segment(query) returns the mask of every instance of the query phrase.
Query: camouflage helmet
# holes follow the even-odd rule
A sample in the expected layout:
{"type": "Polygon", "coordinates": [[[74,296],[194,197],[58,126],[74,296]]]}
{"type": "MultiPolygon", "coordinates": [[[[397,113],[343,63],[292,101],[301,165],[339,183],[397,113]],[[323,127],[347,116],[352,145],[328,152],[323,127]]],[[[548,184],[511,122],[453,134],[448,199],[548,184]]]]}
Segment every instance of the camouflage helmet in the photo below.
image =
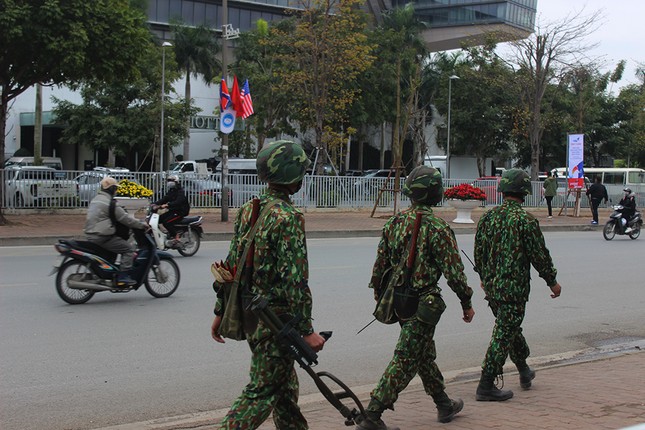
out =
{"type": "Polygon", "coordinates": [[[437,169],[426,166],[418,166],[412,170],[406,179],[402,190],[404,194],[414,201],[431,205],[438,204],[443,199],[443,189],[441,173],[437,169]]]}
{"type": "Polygon", "coordinates": [[[264,146],[258,154],[256,163],[259,179],[265,182],[277,184],[292,184],[301,181],[305,174],[306,170],[310,164],[310,161],[300,145],[290,141],[281,140],[270,143],[264,146]]]}
{"type": "Polygon", "coordinates": [[[528,194],[532,194],[532,189],[530,177],[526,172],[520,169],[510,169],[505,171],[504,171],[498,185],[497,191],[503,193],[528,194]]]}

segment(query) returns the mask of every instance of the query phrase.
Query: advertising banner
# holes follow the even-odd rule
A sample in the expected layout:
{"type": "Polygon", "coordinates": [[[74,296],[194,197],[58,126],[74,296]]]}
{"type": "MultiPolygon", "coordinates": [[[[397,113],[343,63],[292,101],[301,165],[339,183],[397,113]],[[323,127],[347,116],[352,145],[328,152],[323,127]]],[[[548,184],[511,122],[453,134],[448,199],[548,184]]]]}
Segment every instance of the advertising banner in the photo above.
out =
{"type": "Polygon", "coordinates": [[[568,189],[579,189],[584,187],[584,168],[583,164],[584,154],[584,134],[568,134],[568,164],[567,162],[568,170],[568,189]]]}

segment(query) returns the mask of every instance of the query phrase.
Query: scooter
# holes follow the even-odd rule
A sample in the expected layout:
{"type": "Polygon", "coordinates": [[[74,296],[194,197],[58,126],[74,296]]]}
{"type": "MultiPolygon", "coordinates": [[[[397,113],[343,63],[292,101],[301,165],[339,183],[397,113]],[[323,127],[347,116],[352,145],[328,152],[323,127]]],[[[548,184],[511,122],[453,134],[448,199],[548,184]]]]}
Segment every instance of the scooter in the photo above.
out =
{"type": "Polygon", "coordinates": [[[159,221],[158,207],[155,205],[151,205],[146,216],[146,221],[151,227],[156,245],[159,250],[166,250],[170,249],[177,250],[182,256],[189,257],[194,255],[200,247],[203,231],[202,226],[203,218],[200,216],[188,216],[184,217],[178,222],[173,224],[179,235],[179,240],[168,239],[165,231],[162,231],[159,221]]]}
{"type": "Polygon", "coordinates": [[[635,213],[625,225],[622,224],[622,210],[625,208],[621,205],[614,205],[612,207],[614,211],[610,216],[610,218],[605,225],[603,229],[603,237],[608,241],[613,239],[616,234],[621,235],[628,235],[633,240],[639,238],[643,222],[641,214],[638,210],[635,213]],[[625,232],[628,226],[632,229],[629,233],[625,232]]]}
{"type": "Polygon", "coordinates": [[[55,282],[57,292],[61,299],[70,304],[82,304],[91,299],[96,292],[108,291],[114,293],[126,293],[137,289],[144,284],[146,289],[153,297],[160,298],[169,297],[177,290],[180,280],[180,271],[171,254],[157,250],[156,245],[150,232],[135,230],[135,237],[139,245],[133,262],[133,266],[129,274],[136,283],[130,286],[121,287],[116,285],[116,279],[119,272],[119,267],[117,260],[118,255],[91,242],[60,239],[54,247],[61,254],[62,258],[49,275],[57,274],[55,282]]]}

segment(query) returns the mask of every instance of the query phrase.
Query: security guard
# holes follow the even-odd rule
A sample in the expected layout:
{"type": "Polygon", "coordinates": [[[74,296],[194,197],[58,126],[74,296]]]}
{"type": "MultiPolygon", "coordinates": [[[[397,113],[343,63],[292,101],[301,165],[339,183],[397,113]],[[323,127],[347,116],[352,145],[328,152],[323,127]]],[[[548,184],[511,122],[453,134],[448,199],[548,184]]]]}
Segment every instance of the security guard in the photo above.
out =
{"type": "MultiPolygon", "coordinates": [[[[308,263],[303,214],[293,206],[290,197],[300,189],[305,172],[310,162],[300,145],[287,141],[278,141],[268,144],[258,153],[257,167],[259,179],[268,183],[268,187],[260,196],[260,211],[272,200],[280,200],[263,219],[257,221],[261,223],[254,237],[253,274],[250,289],[253,294],[257,294],[269,300],[269,307],[275,312],[288,318],[301,315],[300,322],[295,327],[303,337],[304,341],[316,352],[322,349],[325,340],[311,327],[312,297],[308,284],[308,263]]],[[[275,426],[279,429],[307,429],[308,425],[297,404],[299,387],[293,360],[287,351],[281,348],[267,327],[261,321],[254,332],[247,337],[252,354],[250,374],[250,381],[220,424],[220,429],[254,429],[260,426],[272,412],[275,426]]],[[[252,204],[249,200],[237,214],[227,262],[231,268],[238,263],[238,270],[242,270],[239,259],[245,248],[251,226],[252,204]]],[[[218,299],[215,308],[215,316],[211,329],[212,336],[215,341],[223,343],[219,330],[223,313],[222,301],[218,299]]]]}
{"type": "MultiPolygon", "coordinates": [[[[433,214],[432,206],[442,201],[443,195],[442,177],[437,169],[419,165],[406,179],[403,191],[412,201],[411,207],[392,217],[385,224],[380,241],[369,287],[374,289],[375,298],[379,297],[385,287],[383,278],[388,270],[398,271],[404,268],[400,259],[407,258],[417,213],[421,214],[414,261],[410,273],[409,287],[418,295],[418,308],[410,318],[400,319],[401,329],[393,357],[373,392],[366,412],[368,417],[357,425],[356,430],[395,430],[382,422],[381,415],[385,409],[392,408],[400,393],[409,383],[416,374],[420,375],[426,393],[432,397],[438,411],[438,420],[443,423],[450,422],[463,407],[463,400],[451,400],[446,393],[443,377],[436,363],[436,350],[433,338],[436,326],[446,306],[441,296],[441,289],[437,284],[441,276],[445,276],[448,284],[460,299],[464,321],[469,323],[475,314],[471,304],[472,289],[468,286],[454,233],[445,221],[433,214]]],[[[399,272],[390,276],[402,276],[399,272]]]]}
{"type": "Polygon", "coordinates": [[[490,343],[482,367],[481,379],[476,391],[476,400],[481,401],[503,401],[511,398],[514,393],[510,390],[501,390],[495,386],[494,381],[498,375],[502,375],[503,366],[508,355],[519,371],[520,386],[525,389],[530,388],[536,373],[526,363],[530,352],[521,327],[530,290],[530,269],[532,265],[551,289],[551,298],[560,297],[561,287],[556,280],[556,272],[537,219],[522,208],[525,196],[531,193],[531,182],[527,173],[519,169],[511,169],[504,172],[498,186],[498,192],[503,193],[503,204],[490,210],[480,218],[475,238],[475,264],[489,305],[495,317],[495,322],[490,343]]]}

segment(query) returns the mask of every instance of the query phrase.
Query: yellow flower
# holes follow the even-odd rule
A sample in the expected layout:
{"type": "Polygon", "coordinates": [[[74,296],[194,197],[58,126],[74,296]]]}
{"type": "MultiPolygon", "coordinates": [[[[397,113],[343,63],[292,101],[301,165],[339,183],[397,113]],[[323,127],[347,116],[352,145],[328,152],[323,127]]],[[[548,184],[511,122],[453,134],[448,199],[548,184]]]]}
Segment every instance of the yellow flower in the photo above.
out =
{"type": "Polygon", "coordinates": [[[141,185],[126,179],[124,179],[119,182],[119,187],[117,191],[116,195],[122,197],[143,198],[152,197],[153,191],[141,185]]]}

